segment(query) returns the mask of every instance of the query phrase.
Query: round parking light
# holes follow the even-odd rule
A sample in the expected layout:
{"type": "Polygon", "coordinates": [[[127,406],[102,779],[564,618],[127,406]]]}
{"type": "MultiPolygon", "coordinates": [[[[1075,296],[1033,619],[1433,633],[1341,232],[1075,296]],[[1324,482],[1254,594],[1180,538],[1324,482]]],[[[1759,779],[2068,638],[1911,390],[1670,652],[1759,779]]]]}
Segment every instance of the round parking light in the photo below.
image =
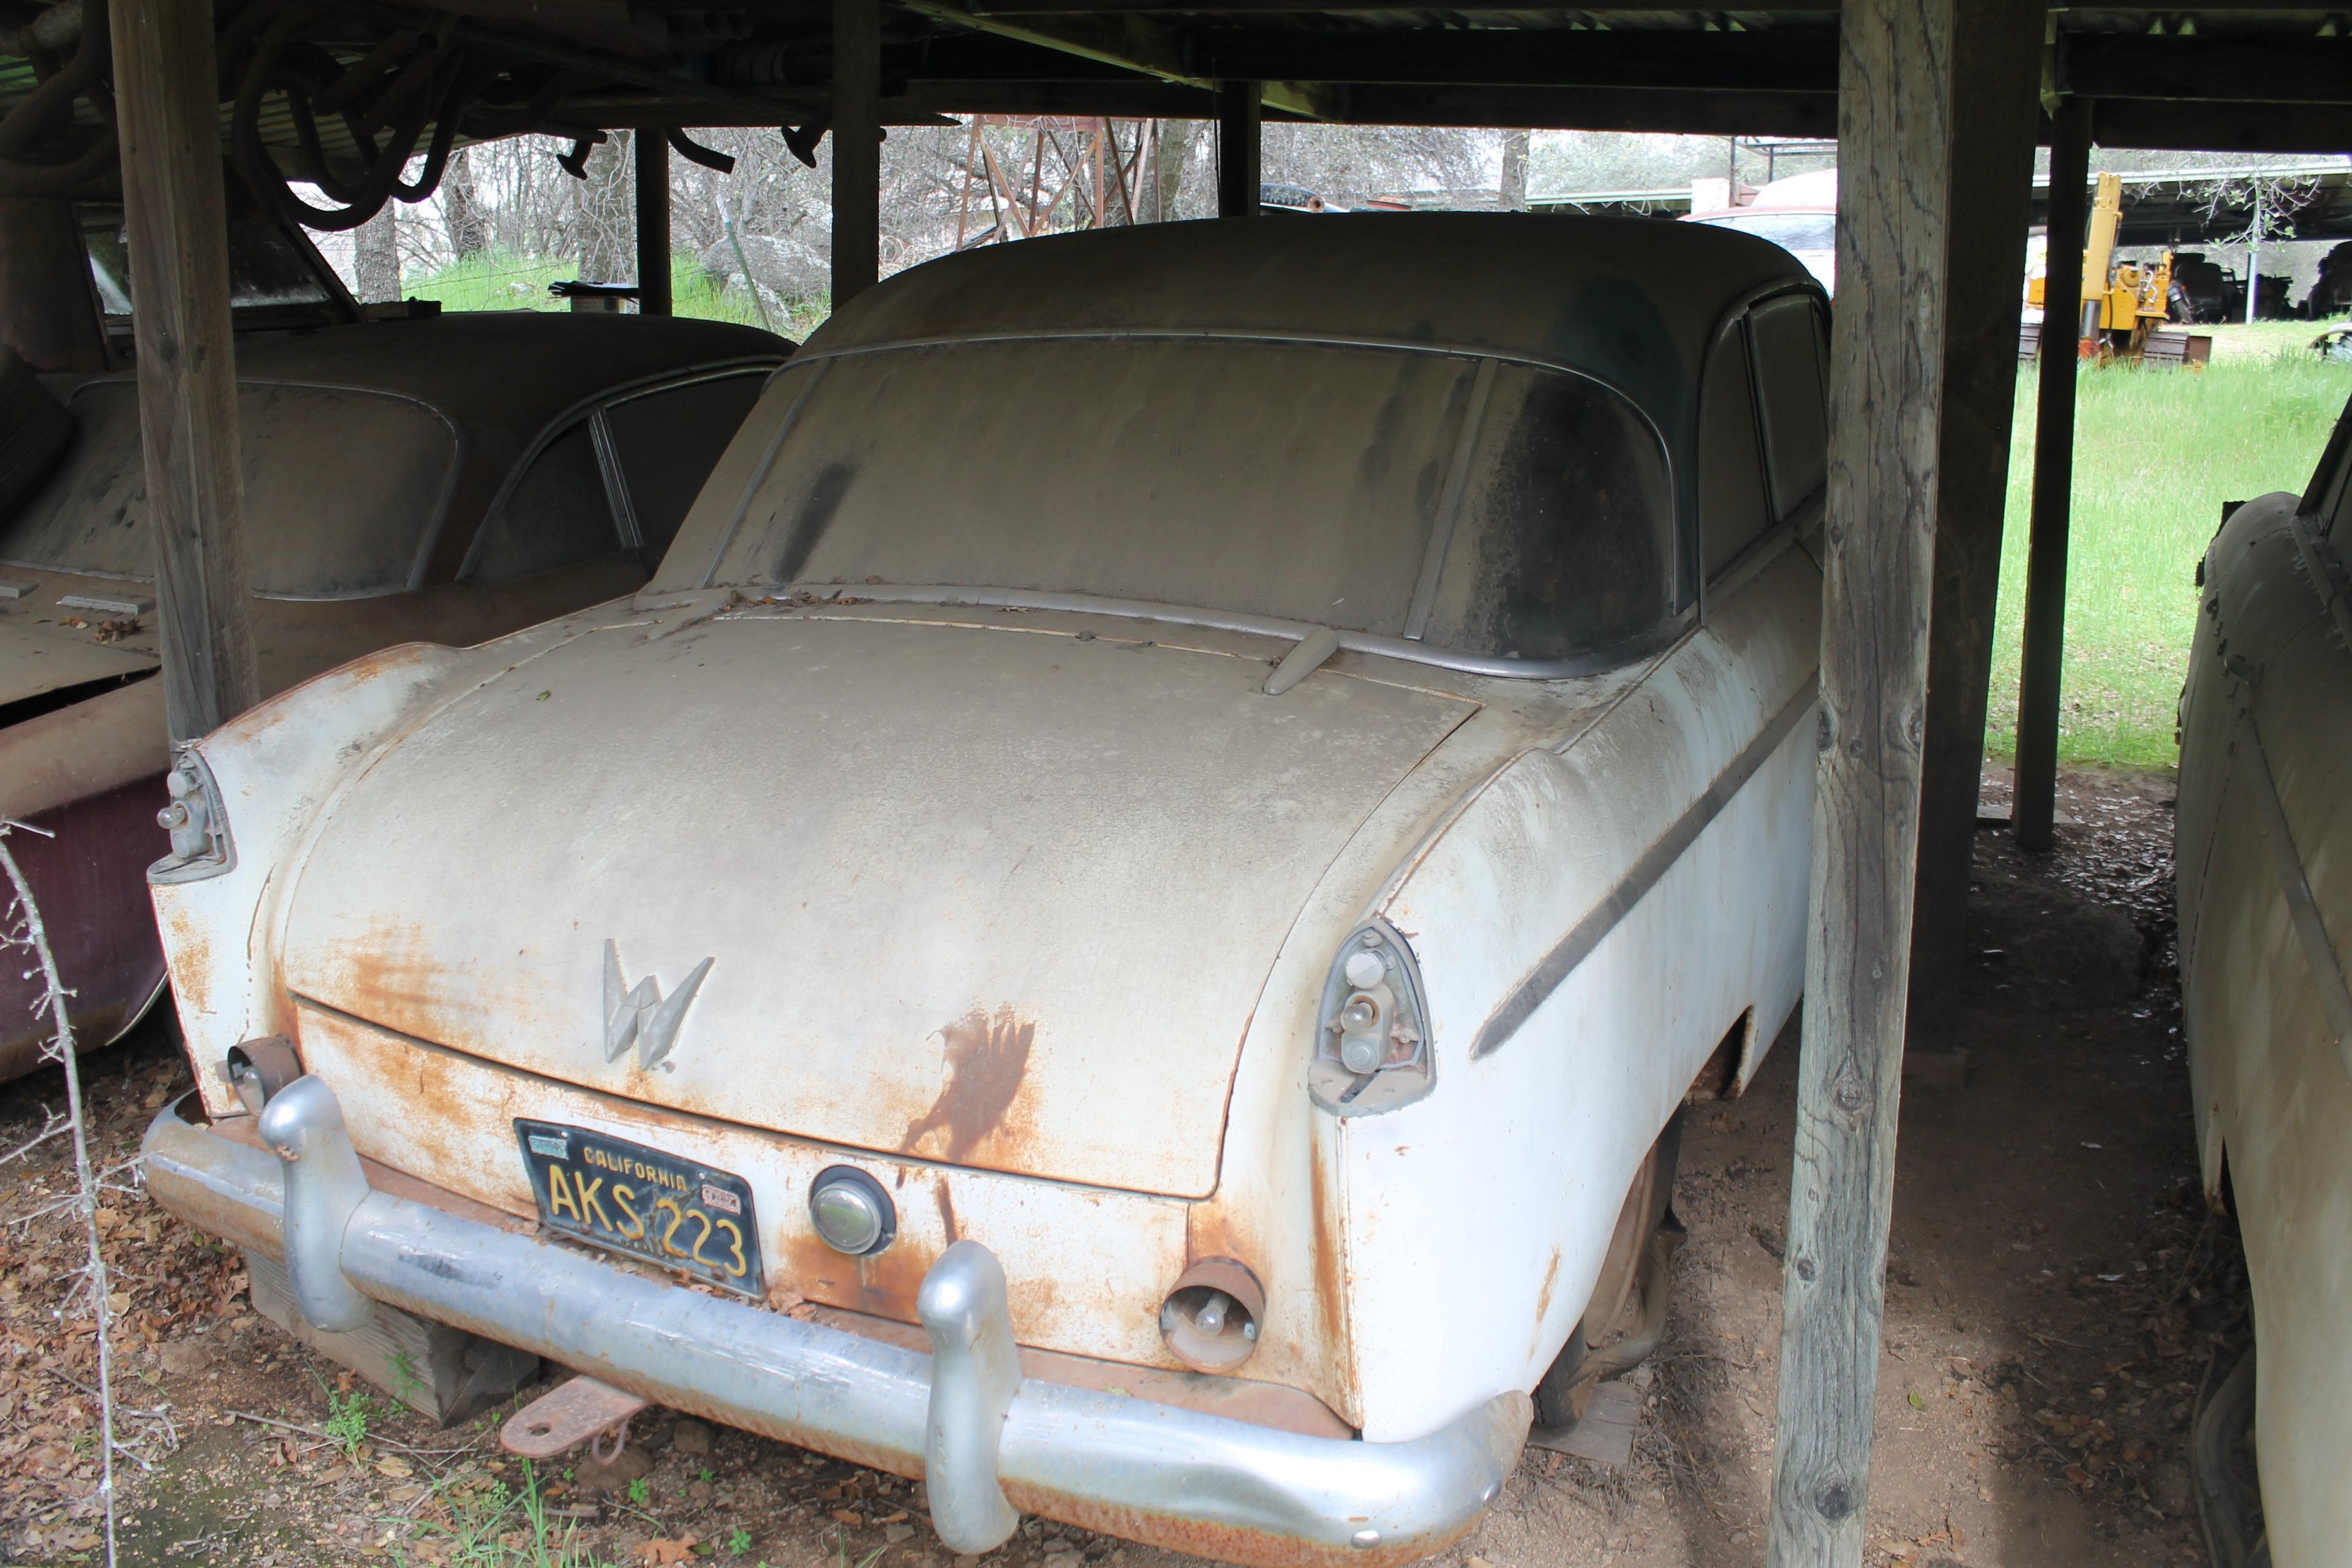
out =
{"type": "Polygon", "coordinates": [[[821,1238],[835,1250],[854,1258],[877,1253],[888,1246],[896,1233],[895,1206],[880,1184],[864,1171],[849,1166],[834,1166],[819,1173],[811,1188],[809,1205],[813,1222],[821,1238]]]}

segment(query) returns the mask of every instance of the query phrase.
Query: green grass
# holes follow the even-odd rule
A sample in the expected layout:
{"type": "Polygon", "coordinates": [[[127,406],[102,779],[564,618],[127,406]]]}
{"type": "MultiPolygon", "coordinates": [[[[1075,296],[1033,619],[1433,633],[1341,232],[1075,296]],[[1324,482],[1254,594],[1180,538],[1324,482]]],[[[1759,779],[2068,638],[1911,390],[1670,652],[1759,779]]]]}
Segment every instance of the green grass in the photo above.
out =
{"type": "MultiPolygon", "coordinates": [[[[579,277],[578,261],[565,258],[528,258],[493,251],[468,258],[404,283],[405,296],[439,300],[446,310],[565,310],[569,304],[548,294],[551,282],[579,277]]],[[[677,316],[730,321],[766,328],[800,341],[824,321],[830,309],[827,300],[758,301],[742,287],[722,287],[690,256],[680,254],[672,256],[673,311],[677,316]]]]}
{"type": "MultiPolygon", "coordinates": [[[[2295,322],[2215,328],[2215,362],[2200,373],[2115,366],[2080,371],[2059,754],[2067,763],[2169,768],[2177,759],[2173,717],[2196,615],[2195,567],[2218,525],[2222,503],[2305,487],[2332,424],[2352,391],[2352,366],[2321,361],[2305,348],[2319,325],[2295,322]]],[[[1987,744],[1994,756],[2012,754],[2032,473],[2035,374],[2028,368],[2019,380],[1987,744]]]]}

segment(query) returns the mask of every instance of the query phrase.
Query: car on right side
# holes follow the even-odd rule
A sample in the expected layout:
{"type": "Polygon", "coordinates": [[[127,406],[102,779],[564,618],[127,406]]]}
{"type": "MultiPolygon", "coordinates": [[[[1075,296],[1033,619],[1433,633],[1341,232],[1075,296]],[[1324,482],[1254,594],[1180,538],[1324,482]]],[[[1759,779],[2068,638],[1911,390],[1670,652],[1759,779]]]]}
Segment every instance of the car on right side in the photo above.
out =
{"type": "Polygon", "coordinates": [[[2182,996],[2202,1173],[2209,1200],[2234,1211],[2242,1235],[2259,1352],[2221,1381],[2197,1422],[2200,1506],[2218,1563],[2274,1562],[2281,1568],[2341,1563],[2352,1521],[2345,1455],[2352,1450],[2352,1353],[2344,1331],[2352,1294],[2352,405],[2347,407],[2305,492],[2272,494],[2230,508],[2199,569],[2200,615],[2179,711],[2181,749],[2176,847],[2182,996]],[[2261,1479],[2262,1526],[2232,1504],[2221,1463],[2250,1417],[2261,1479]]]}

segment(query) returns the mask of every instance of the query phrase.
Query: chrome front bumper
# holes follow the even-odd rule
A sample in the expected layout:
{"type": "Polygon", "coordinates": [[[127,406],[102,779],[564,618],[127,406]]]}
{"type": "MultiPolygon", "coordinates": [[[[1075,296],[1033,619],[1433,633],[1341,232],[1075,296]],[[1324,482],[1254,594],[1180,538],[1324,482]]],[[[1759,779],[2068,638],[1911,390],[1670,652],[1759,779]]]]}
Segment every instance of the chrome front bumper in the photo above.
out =
{"type": "Polygon", "coordinates": [[[1525,1394],[1502,1394],[1438,1431],[1410,1442],[1375,1443],[1309,1436],[1021,1375],[997,1258],[976,1241],[952,1245],[928,1273],[917,1306],[934,1349],[929,1355],[646,1277],[581,1252],[369,1187],[329,1086],[312,1076],[282,1089],[259,1119],[266,1154],[163,1110],[144,1139],[147,1182],[160,1203],[203,1228],[284,1258],[303,1314],[320,1329],[356,1328],[380,1302],[541,1355],[657,1403],[926,1481],[934,1526],[951,1550],[982,1552],[1010,1536],[1022,1510],[1138,1541],[1246,1564],[1404,1563],[1434,1552],[1465,1532],[1498,1493],[1523,1444],[1532,1411],[1525,1394]]]}

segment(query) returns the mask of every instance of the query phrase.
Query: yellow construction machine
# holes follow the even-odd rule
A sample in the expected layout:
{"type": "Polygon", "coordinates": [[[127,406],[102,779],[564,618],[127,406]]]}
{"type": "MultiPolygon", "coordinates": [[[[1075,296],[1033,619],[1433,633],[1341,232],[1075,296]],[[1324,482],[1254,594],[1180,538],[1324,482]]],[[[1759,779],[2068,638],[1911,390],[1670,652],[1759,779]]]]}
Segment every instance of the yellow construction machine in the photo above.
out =
{"type": "MultiPolygon", "coordinates": [[[[2152,267],[2115,262],[2116,240],[2120,223],[2122,182],[2115,173],[2096,176],[2096,189],[2083,258],[2082,316],[2077,329],[2078,351],[2084,358],[2137,360],[2149,353],[2151,340],[2168,320],[2174,257],[2168,249],[2152,267]]],[[[2171,332],[2155,345],[2157,358],[2200,363],[2195,342],[2187,334],[2171,332]]],[[[2034,305],[2044,304],[2044,279],[2035,279],[2030,284],[2027,298],[2034,305]]]]}

